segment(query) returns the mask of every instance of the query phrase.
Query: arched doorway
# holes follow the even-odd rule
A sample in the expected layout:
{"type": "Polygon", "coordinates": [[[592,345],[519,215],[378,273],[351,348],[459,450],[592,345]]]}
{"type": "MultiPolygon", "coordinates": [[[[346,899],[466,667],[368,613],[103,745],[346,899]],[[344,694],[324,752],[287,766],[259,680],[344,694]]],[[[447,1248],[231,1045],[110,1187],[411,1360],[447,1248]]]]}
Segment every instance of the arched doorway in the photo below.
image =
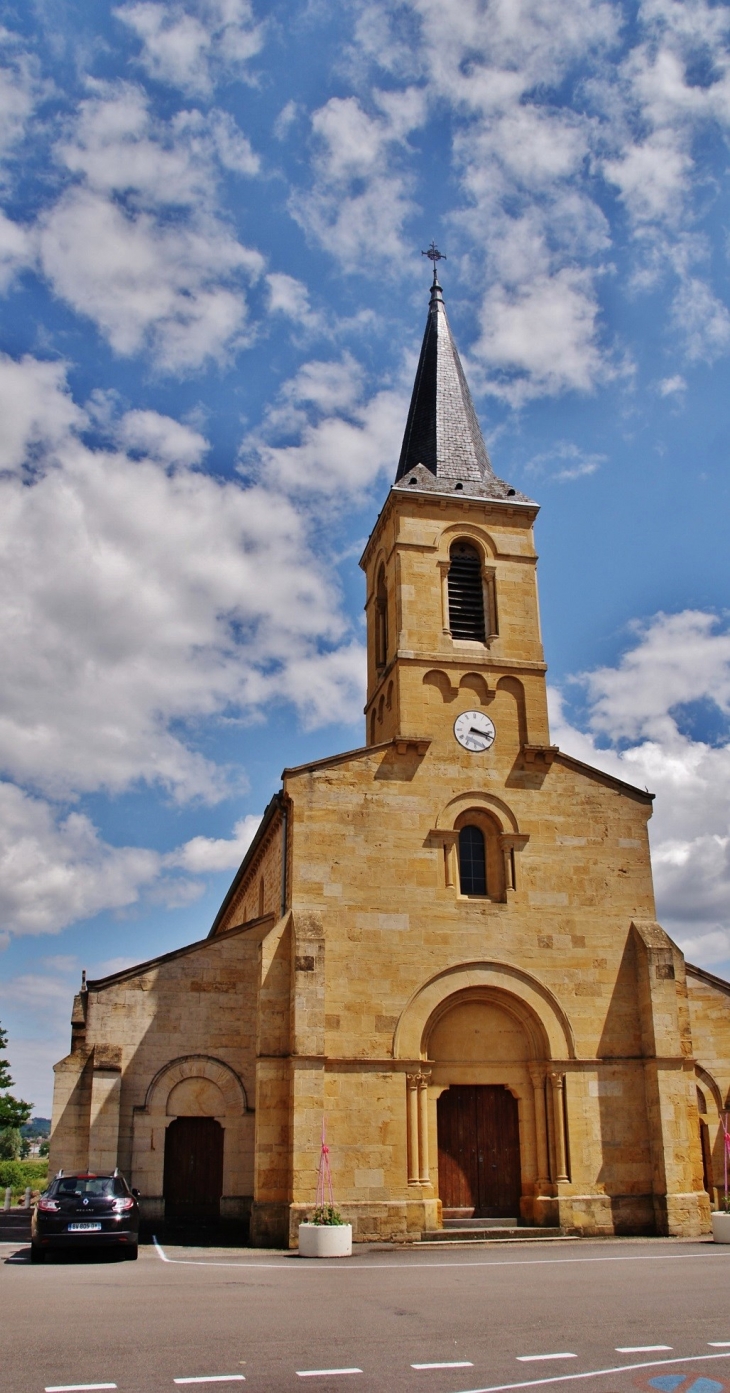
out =
{"type": "Polygon", "coordinates": [[[456,1212],[471,1217],[520,1218],[521,1168],[517,1100],[507,1087],[500,1085],[466,1085],[451,1085],[437,1101],[439,1192],[445,1214],[456,1212]]]}
{"type": "Polygon", "coordinates": [[[215,1118],[200,1116],[179,1116],[166,1128],[165,1141],[164,1178],[165,1218],[192,1219],[217,1219],[220,1215],[220,1202],[223,1190],[223,1154],[224,1130],[215,1118]]]}
{"type": "Polygon", "coordinates": [[[537,1167],[533,1090],[530,1071],[541,1043],[538,1031],[520,1003],[503,992],[478,989],[457,994],[441,1003],[428,1027],[426,1047],[437,1095],[438,1189],[445,1218],[500,1218],[516,1220],[530,1211],[537,1167]]]}

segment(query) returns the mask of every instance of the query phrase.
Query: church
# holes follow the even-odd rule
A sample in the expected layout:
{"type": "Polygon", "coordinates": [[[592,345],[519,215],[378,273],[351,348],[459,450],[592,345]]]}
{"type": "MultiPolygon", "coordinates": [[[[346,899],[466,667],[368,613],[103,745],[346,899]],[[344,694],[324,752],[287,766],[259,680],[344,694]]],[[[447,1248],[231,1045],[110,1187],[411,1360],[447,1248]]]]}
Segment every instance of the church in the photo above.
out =
{"type": "Polygon", "coordinates": [[[448,1225],[485,1222],[583,1235],[638,1234],[701,1235],[722,1195],[724,1111],[730,1089],[730,984],[690,964],[656,921],[648,832],[653,796],[564,754],[550,739],[532,531],[539,507],[493,472],[451,331],[435,266],[428,318],[396,475],[364,552],[368,666],[364,746],[286,770],[206,938],[101,980],[84,982],[73,1004],[71,1051],[56,1065],[51,1167],[64,1170],[120,1168],[140,1193],[147,1220],[209,1216],[248,1222],[254,1245],[296,1247],[299,1224],[313,1207],[324,1119],[337,1204],[357,1240],[415,1241],[448,1225]]]}

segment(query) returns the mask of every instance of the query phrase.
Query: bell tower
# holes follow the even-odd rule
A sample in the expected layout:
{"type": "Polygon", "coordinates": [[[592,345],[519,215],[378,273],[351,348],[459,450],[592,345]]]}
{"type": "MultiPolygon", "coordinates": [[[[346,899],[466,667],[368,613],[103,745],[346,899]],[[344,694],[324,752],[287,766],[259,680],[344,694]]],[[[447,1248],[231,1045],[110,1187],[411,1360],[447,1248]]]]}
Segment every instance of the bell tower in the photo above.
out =
{"type": "MultiPolygon", "coordinates": [[[[368,745],[394,740],[442,745],[452,758],[464,753],[455,724],[461,714],[475,711],[474,749],[494,731],[492,765],[550,759],[544,663],[540,631],[533,532],[538,505],[494,475],[449,323],[435,265],[428,317],[396,477],[360,562],[367,579],[368,684],[365,714],[368,745]]],[[[461,724],[468,740],[471,727],[468,719],[461,724]]]]}

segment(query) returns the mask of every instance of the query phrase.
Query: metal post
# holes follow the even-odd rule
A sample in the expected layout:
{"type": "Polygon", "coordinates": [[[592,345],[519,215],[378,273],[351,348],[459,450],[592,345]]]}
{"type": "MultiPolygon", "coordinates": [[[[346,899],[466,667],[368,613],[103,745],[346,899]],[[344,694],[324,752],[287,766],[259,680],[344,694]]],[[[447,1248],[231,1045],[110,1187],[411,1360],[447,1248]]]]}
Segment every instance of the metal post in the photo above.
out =
{"type": "Polygon", "coordinates": [[[31,1188],[29,1185],[25,1190],[23,1209],[30,1209],[31,1205],[31,1188]]]}
{"type": "Polygon", "coordinates": [[[5,1191],[4,1204],[4,1211],[6,1212],[11,1209],[12,1201],[12,1187],[8,1186],[5,1191]]]}

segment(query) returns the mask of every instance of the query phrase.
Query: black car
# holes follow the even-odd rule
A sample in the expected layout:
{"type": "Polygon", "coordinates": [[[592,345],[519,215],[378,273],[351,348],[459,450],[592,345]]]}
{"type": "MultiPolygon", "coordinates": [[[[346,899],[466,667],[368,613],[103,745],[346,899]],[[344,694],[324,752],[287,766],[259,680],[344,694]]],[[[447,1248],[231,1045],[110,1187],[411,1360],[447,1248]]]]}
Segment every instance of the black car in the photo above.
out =
{"type": "Polygon", "coordinates": [[[118,1170],[110,1174],[90,1173],[58,1174],[39,1198],[32,1219],[31,1261],[43,1261],[48,1249],[115,1246],[127,1259],[136,1260],[138,1253],[139,1214],[138,1192],[130,1188],[118,1170]]]}

